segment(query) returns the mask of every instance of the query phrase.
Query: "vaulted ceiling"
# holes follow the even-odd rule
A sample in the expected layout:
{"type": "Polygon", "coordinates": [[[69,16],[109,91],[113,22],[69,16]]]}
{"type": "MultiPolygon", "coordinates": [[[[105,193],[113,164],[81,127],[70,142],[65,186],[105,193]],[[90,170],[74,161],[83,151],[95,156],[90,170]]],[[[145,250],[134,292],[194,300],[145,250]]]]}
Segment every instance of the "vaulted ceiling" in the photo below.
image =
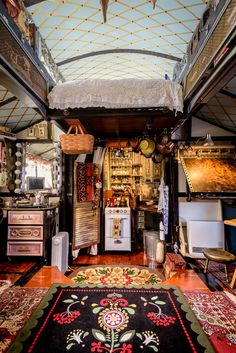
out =
{"type": "Polygon", "coordinates": [[[33,19],[46,43],[65,80],[68,81],[77,79],[100,78],[116,79],[121,78],[164,78],[166,73],[171,78],[175,63],[185,55],[187,45],[205,8],[207,0],[158,0],[154,9],[151,1],[147,0],[117,1],[108,1],[107,19],[105,24],[99,0],[68,0],[66,1],[44,1],[28,7],[33,19]]]}
{"type": "MultiPolygon", "coordinates": [[[[60,71],[64,81],[69,81],[79,79],[102,78],[116,79],[123,78],[172,78],[173,70],[177,62],[181,60],[186,52],[187,46],[195,30],[206,7],[207,0],[157,0],[154,9],[153,5],[154,1],[146,0],[109,0],[105,23],[99,0],[69,0],[65,1],[57,0],[50,1],[30,0],[23,0],[30,14],[60,71]]],[[[196,113],[197,117],[226,129],[232,133],[236,133],[236,116],[235,111],[236,83],[233,79],[214,97],[196,113]]],[[[16,132],[43,119],[38,109],[30,108],[3,86],[0,86],[0,125],[7,126],[16,132]]],[[[104,122],[107,117],[97,117],[88,123],[87,115],[81,117],[84,125],[98,134],[117,135],[117,120],[110,117],[106,124],[104,122]]],[[[136,125],[124,118],[119,118],[119,129],[124,133],[140,133],[150,121],[147,117],[143,116],[138,119],[136,125]]],[[[151,121],[163,128],[167,124],[156,115],[151,121]]],[[[169,124],[173,122],[171,117],[169,124]]]]}

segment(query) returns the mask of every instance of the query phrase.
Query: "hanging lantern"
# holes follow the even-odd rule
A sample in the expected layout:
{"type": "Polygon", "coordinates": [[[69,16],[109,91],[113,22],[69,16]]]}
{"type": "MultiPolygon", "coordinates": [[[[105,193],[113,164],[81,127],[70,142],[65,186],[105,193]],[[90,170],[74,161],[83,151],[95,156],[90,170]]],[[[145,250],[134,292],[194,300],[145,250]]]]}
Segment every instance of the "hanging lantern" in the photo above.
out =
{"type": "Polygon", "coordinates": [[[102,6],[102,11],[103,15],[104,23],[106,23],[106,19],[107,19],[106,15],[107,15],[108,4],[109,0],[100,0],[101,8],[102,6]]]}

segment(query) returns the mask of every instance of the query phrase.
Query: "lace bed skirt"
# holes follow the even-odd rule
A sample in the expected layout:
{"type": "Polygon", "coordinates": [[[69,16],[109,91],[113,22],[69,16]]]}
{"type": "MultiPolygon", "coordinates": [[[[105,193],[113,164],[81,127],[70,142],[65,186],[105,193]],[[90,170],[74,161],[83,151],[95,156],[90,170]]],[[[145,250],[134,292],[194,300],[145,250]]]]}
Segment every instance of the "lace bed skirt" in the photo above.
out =
{"type": "Polygon", "coordinates": [[[165,108],[182,112],[183,110],[183,105],[182,86],[169,80],[153,79],[120,79],[118,80],[98,79],[92,80],[80,80],[59,84],[52,89],[48,96],[49,106],[51,109],[86,108],[90,107],[117,108],[145,108],[152,107],[165,108]]]}

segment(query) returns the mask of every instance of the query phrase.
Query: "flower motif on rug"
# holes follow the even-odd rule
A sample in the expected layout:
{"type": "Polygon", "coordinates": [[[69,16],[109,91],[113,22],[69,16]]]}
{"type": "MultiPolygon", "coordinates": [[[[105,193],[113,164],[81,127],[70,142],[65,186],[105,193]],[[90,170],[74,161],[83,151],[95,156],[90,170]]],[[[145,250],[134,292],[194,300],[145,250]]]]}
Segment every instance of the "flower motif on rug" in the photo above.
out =
{"type": "Polygon", "coordinates": [[[130,288],[104,287],[98,286],[56,285],[51,288],[14,343],[8,353],[21,353],[25,352],[50,353],[54,352],[65,353],[89,352],[94,353],[134,353],[138,352],[149,353],[172,353],[174,348],[176,352],[189,353],[213,353],[205,336],[190,310],[185,299],[176,287],[163,287],[153,286],[130,288]]]}
{"type": "Polygon", "coordinates": [[[156,311],[154,311],[148,312],[147,317],[149,319],[157,326],[165,326],[165,327],[175,323],[176,318],[172,316],[169,316],[163,313],[161,307],[161,305],[165,305],[166,303],[163,301],[158,300],[158,297],[156,296],[151,298],[151,301],[148,301],[146,298],[142,297],[141,298],[144,302],[144,306],[149,305],[147,304],[152,305],[155,307],[156,311]]]}
{"type": "Polygon", "coordinates": [[[144,269],[136,267],[91,267],[78,271],[75,276],[70,276],[71,279],[77,283],[90,284],[100,284],[106,286],[118,286],[141,285],[156,284],[161,283],[162,279],[158,273],[151,272],[147,269],[144,269]]]}
{"type": "Polygon", "coordinates": [[[129,322],[129,316],[135,314],[136,304],[129,304],[127,300],[123,298],[122,294],[116,293],[109,293],[106,297],[100,300],[100,305],[96,304],[97,303],[92,304],[93,308],[93,313],[98,315],[98,323],[100,327],[104,331],[98,330],[92,330],[93,337],[99,342],[92,342],[91,347],[91,352],[112,352],[133,353],[132,344],[126,344],[135,334],[135,330],[130,330],[123,332],[126,328],[129,322]]]}
{"type": "MultiPolygon", "coordinates": [[[[153,352],[158,352],[159,338],[156,332],[146,330],[139,332],[135,330],[126,330],[130,320],[130,316],[134,315],[138,305],[133,303],[129,304],[128,300],[124,298],[122,294],[113,292],[100,300],[99,304],[95,303],[91,304],[93,314],[98,316],[98,325],[100,329],[92,328],[92,334],[96,341],[91,343],[91,352],[108,352],[133,353],[133,345],[129,341],[136,335],[141,341],[141,350],[144,346],[148,346],[153,352]]],[[[150,300],[144,297],[139,298],[143,301],[145,306],[154,306],[153,311],[148,311],[146,316],[154,325],[166,327],[175,323],[176,317],[166,315],[161,308],[167,302],[158,300],[158,296],[153,296],[150,300]]],[[[80,310],[74,310],[73,307],[78,307],[78,305],[84,305],[89,296],[85,296],[80,300],[77,295],[73,294],[69,298],[64,300],[63,303],[68,304],[65,311],[53,314],[53,320],[61,325],[69,325],[81,315],[80,310]]],[[[66,349],[69,350],[76,344],[86,347],[83,340],[89,333],[87,330],[75,329],[67,335],[67,345],[66,349]]]]}

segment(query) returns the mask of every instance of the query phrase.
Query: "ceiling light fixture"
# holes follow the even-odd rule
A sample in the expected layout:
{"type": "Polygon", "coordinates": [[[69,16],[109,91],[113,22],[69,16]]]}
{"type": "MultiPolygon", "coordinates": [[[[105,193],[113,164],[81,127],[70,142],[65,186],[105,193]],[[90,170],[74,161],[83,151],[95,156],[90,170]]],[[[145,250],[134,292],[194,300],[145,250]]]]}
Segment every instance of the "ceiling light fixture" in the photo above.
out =
{"type": "Polygon", "coordinates": [[[203,142],[203,146],[214,146],[214,143],[212,139],[210,134],[208,132],[205,139],[203,142]]]}

